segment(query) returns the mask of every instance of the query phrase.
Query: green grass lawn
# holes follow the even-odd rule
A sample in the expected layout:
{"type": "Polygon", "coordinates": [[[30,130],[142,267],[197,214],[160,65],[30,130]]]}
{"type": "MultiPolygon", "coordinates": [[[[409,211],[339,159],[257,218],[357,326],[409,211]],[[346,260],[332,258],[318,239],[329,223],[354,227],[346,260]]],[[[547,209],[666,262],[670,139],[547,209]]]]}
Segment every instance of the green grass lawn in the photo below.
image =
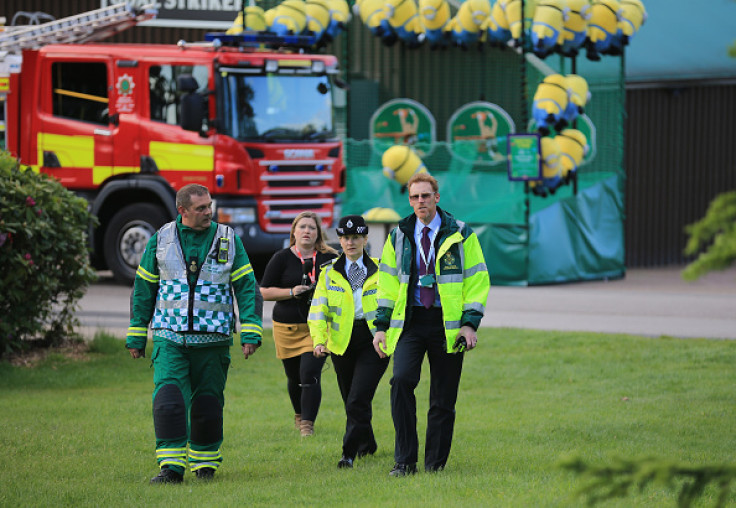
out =
{"type": "MultiPolygon", "coordinates": [[[[730,341],[658,339],[622,335],[550,332],[503,329],[481,329],[479,347],[467,355],[460,390],[453,448],[446,471],[394,480],[387,475],[393,463],[393,433],[389,405],[390,366],[374,400],[374,425],[379,447],[377,455],[356,461],[354,470],[337,470],[345,418],[333,370],[327,367],[323,375],[323,402],[313,438],[302,439],[294,428],[282,365],[275,357],[270,330],[257,354],[246,361],[236,346],[226,392],[224,462],[213,483],[200,483],[188,472],[182,486],[149,487],[148,480],[157,473],[151,408],[152,372],[149,359],[132,361],[119,340],[99,335],[85,360],[52,355],[32,369],[0,363],[0,506],[321,506],[581,506],[585,500],[573,496],[581,480],[555,465],[563,457],[576,453],[587,461],[603,463],[617,456],[631,457],[652,456],[694,464],[733,463],[736,446],[735,424],[736,344],[730,341]]],[[[603,506],[676,506],[676,493],[656,485],[625,499],[608,502],[603,506]]],[[[421,465],[428,394],[428,367],[425,363],[418,401],[421,465]]],[[[701,506],[712,505],[715,491],[707,490],[701,506]]]]}

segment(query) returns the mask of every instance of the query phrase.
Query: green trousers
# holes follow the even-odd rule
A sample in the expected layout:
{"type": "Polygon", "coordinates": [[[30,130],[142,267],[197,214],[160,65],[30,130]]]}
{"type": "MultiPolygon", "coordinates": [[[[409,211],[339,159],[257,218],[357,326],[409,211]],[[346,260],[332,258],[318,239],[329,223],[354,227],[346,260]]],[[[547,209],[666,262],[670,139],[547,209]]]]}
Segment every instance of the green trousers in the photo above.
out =
{"type": "Polygon", "coordinates": [[[153,415],[156,438],[156,453],[159,467],[167,466],[182,475],[188,463],[192,471],[207,467],[217,469],[222,461],[220,447],[223,439],[222,420],[224,401],[224,390],[231,358],[229,344],[201,347],[187,347],[155,336],[152,360],[154,371],[153,415]]]}

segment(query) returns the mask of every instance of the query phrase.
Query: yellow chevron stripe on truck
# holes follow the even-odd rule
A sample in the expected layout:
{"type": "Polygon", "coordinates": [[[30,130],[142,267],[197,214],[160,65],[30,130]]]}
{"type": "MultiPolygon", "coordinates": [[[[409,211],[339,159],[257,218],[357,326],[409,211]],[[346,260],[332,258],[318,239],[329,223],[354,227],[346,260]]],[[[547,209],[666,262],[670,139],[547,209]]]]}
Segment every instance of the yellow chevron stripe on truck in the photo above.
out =
{"type": "Polygon", "coordinates": [[[92,168],[94,165],[94,138],[91,136],[72,136],[44,133],[39,133],[37,138],[38,152],[38,166],[42,165],[44,151],[49,151],[55,153],[62,167],[85,167],[92,168]]]}
{"type": "Polygon", "coordinates": [[[212,171],[214,168],[214,148],[210,145],[198,145],[151,141],[149,145],[149,154],[154,160],[159,171],[212,171]]]}

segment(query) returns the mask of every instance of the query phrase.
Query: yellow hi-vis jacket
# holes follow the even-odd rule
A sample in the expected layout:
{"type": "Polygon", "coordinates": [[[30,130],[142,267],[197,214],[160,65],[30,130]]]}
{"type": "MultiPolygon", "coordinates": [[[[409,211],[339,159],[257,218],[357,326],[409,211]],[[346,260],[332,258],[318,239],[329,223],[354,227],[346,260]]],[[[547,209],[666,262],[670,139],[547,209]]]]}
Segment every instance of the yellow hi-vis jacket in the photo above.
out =
{"type": "MultiPolygon", "coordinates": [[[[436,252],[435,273],[442,313],[448,354],[454,352],[454,344],[460,328],[466,325],[477,329],[483,316],[490,286],[490,281],[484,257],[477,237],[471,228],[438,207],[437,211],[441,218],[441,225],[435,241],[436,252]]],[[[384,352],[389,355],[393,353],[406,323],[410,320],[415,288],[418,282],[418,272],[416,264],[416,244],[414,240],[415,214],[401,220],[388,237],[382,253],[379,274],[378,308],[375,323],[377,330],[386,332],[386,346],[384,352]]]]}
{"type": "MultiPolygon", "coordinates": [[[[308,323],[314,346],[321,344],[326,346],[329,351],[338,355],[344,355],[350,341],[354,322],[355,310],[352,290],[345,273],[346,260],[344,254],[322,265],[319,278],[312,301],[308,318],[308,323]]],[[[366,278],[363,284],[361,298],[364,317],[372,334],[376,331],[374,324],[377,306],[378,268],[378,259],[369,258],[364,252],[363,261],[367,271],[366,278]]]]}

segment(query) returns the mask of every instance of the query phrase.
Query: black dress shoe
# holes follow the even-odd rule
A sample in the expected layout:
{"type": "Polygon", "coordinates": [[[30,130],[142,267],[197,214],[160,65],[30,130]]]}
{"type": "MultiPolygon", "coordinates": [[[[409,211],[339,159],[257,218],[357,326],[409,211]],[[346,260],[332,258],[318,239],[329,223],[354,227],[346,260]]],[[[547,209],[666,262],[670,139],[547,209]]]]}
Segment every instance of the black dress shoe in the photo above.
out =
{"type": "Polygon", "coordinates": [[[338,468],[353,468],[353,463],[354,459],[343,455],[341,459],[339,460],[338,464],[338,468]]]}
{"type": "Polygon", "coordinates": [[[391,471],[390,470],[389,476],[394,477],[402,477],[414,474],[417,472],[416,464],[410,464],[396,463],[391,471]]]}
{"type": "Polygon", "coordinates": [[[205,467],[195,470],[195,476],[200,480],[209,480],[213,479],[215,472],[215,468],[205,467]]]}
{"type": "Polygon", "coordinates": [[[150,480],[150,484],[178,484],[183,482],[183,475],[176,472],[165,466],[161,468],[161,469],[158,475],[154,477],[150,480]]]}
{"type": "Polygon", "coordinates": [[[432,473],[440,472],[440,471],[444,470],[445,465],[437,465],[433,466],[425,466],[425,472],[432,473]]]}

